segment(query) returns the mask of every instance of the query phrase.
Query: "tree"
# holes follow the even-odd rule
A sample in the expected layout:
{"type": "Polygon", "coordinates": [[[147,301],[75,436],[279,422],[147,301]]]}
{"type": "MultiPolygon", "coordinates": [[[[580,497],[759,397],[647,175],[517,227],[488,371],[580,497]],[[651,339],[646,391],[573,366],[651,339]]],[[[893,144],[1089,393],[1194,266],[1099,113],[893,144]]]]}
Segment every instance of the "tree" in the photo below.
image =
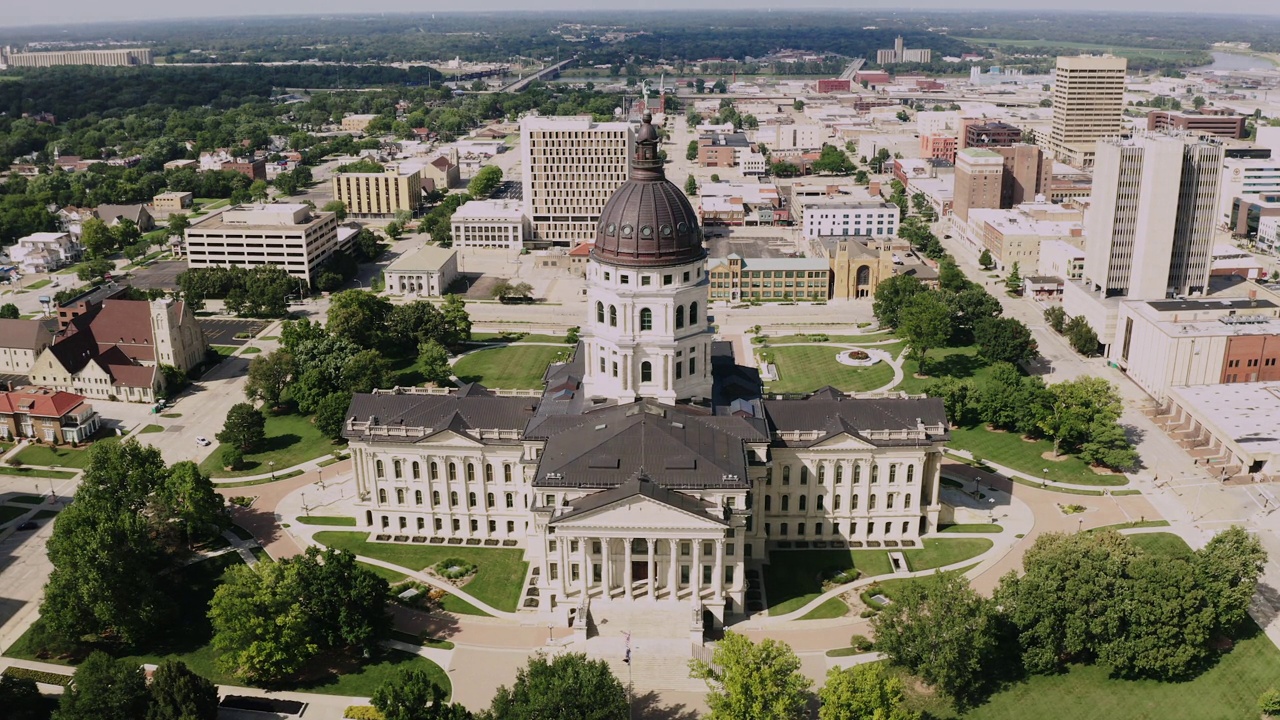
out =
{"type": "Polygon", "coordinates": [[[217,655],[217,664],[220,669],[249,682],[270,683],[295,672],[319,650],[308,634],[310,620],[297,593],[294,566],[283,562],[264,561],[253,568],[243,565],[234,565],[227,570],[210,603],[209,615],[214,631],[212,645],[217,655]]]}
{"type": "Polygon", "coordinates": [[[106,223],[97,218],[90,218],[83,221],[81,225],[80,243],[86,253],[93,257],[100,257],[110,254],[116,246],[116,241],[106,223]]]}
{"type": "Polygon", "coordinates": [[[447,690],[432,682],[426,673],[420,670],[402,670],[398,675],[383,682],[375,691],[370,702],[382,715],[385,720],[469,720],[473,716],[461,705],[447,703],[447,690]]]}
{"type": "Polygon", "coordinates": [[[540,720],[544,718],[561,718],[577,720],[627,720],[631,713],[625,689],[603,660],[589,660],[583,653],[566,653],[550,659],[543,655],[533,656],[526,667],[520,669],[511,688],[500,686],[485,716],[486,720],[540,720]]]}
{"type": "Polygon", "coordinates": [[[978,259],[980,266],[984,271],[989,270],[994,266],[994,261],[990,252],[989,249],[984,248],[978,259]]]}
{"type": "Polygon", "coordinates": [[[391,388],[394,384],[395,375],[390,362],[378,350],[363,350],[352,356],[342,368],[342,385],[345,390],[356,393],[368,393],[376,389],[391,388]]]}
{"type": "Polygon", "coordinates": [[[393,220],[386,225],[385,230],[387,236],[393,240],[398,240],[404,233],[402,224],[398,221],[393,220]]]}
{"type": "Polygon", "coordinates": [[[1129,610],[1118,614],[1115,632],[1099,650],[1099,660],[1110,666],[1115,675],[1126,678],[1149,678],[1167,681],[1190,677],[1201,669],[1212,653],[1210,645],[1214,629],[1214,614],[1203,591],[1195,587],[1195,569],[1189,558],[1141,553],[1128,564],[1128,580],[1120,586],[1120,591],[1112,600],[1117,606],[1129,610]]]}
{"type": "Polygon", "coordinates": [[[1047,391],[1039,378],[1023,377],[1015,366],[1002,362],[992,365],[987,380],[979,392],[978,409],[981,419],[998,429],[1026,433],[1038,431],[1040,418],[1047,412],[1047,391]]]}
{"type": "Polygon", "coordinates": [[[503,177],[502,169],[496,166],[491,165],[481,168],[468,184],[467,193],[474,198],[479,199],[487,198],[501,185],[503,177]]]}
{"type": "Polygon", "coordinates": [[[94,257],[81,264],[77,270],[77,278],[83,281],[92,281],[102,277],[113,271],[115,266],[113,262],[102,257],[94,257]]]}
{"type": "Polygon", "coordinates": [[[694,139],[689,142],[686,149],[686,161],[695,161],[698,159],[699,147],[698,140],[694,139]]]}
{"type": "Polygon", "coordinates": [[[471,321],[465,307],[465,302],[462,297],[455,294],[448,294],[440,308],[443,324],[440,341],[447,346],[456,346],[471,340],[471,321]]]}
{"type": "Polygon", "coordinates": [[[313,421],[317,428],[327,437],[335,441],[341,438],[346,419],[346,412],[351,403],[352,398],[350,393],[336,392],[323,397],[316,407],[313,421]]]}
{"type": "Polygon", "coordinates": [[[812,682],[800,672],[800,660],[787,644],[766,638],[757,645],[743,635],[726,630],[724,638],[716,647],[710,663],[700,660],[689,661],[691,677],[706,681],[709,689],[706,700],[711,711],[706,720],[736,720],[743,717],[758,720],[797,720],[804,718],[812,682]]]}
{"type": "Polygon", "coordinates": [[[302,555],[288,559],[295,573],[296,592],[310,622],[309,635],[319,647],[359,651],[367,656],[372,653],[390,630],[390,617],[387,612],[388,584],[384,579],[357,563],[353,553],[329,547],[322,551],[311,545],[302,555]]]}
{"type": "Polygon", "coordinates": [[[258,179],[252,182],[248,189],[249,194],[252,199],[257,202],[265,202],[269,196],[269,187],[265,180],[258,179]]]}
{"type": "Polygon", "coordinates": [[[238,448],[243,452],[250,453],[259,448],[265,439],[265,418],[261,412],[248,403],[238,403],[229,408],[223,428],[216,436],[219,442],[238,448]]]}
{"type": "Polygon", "coordinates": [[[698,184],[694,176],[688,174],[684,186],[684,191],[687,196],[694,197],[698,195],[698,184]]]}
{"type": "Polygon", "coordinates": [[[147,711],[146,720],[218,720],[219,692],[212,682],[194,672],[181,660],[165,659],[159,665],[154,673],[149,687],[150,695],[150,705],[147,711]]]}
{"type": "Polygon", "coordinates": [[[888,672],[883,663],[876,662],[857,665],[846,668],[832,668],[828,671],[825,683],[819,692],[820,706],[818,720],[919,720],[920,714],[905,708],[906,697],[902,680],[888,672]]]}
{"type": "Polygon", "coordinates": [[[0,307],[0,319],[20,319],[20,312],[17,306],[12,303],[6,303],[0,307]]]}
{"type": "Polygon", "coordinates": [[[183,237],[187,228],[191,225],[188,216],[183,213],[173,213],[167,219],[166,237],[183,237]]]}
{"type": "Polygon", "coordinates": [[[264,407],[275,408],[280,406],[285,389],[294,376],[297,370],[292,354],[282,348],[265,355],[258,355],[251,360],[248,368],[245,392],[247,399],[262,401],[264,407]]]}
{"type": "Polygon", "coordinates": [[[113,659],[104,652],[96,651],[88,656],[75,671],[73,682],[66,689],[53,716],[54,720],[104,720],[110,718],[142,718],[147,714],[148,694],[145,677],[141,667],[137,662],[113,659]]]}
{"type": "Polygon", "coordinates": [[[903,587],[894,602],[871,619],[878,650],[886,655],[892,663],[906,668],[951,697],[963,707],[982,697],[991,687],[1001,663],[1001,629],[994,603],[974,591],[962,575],[955,573],[941,573],[903,587]]]}
{"type": "Polygon", "coordinates": [[[7,720],[48,720],[50,716],[46,702],[34,680],[6,675],[0,675],[0,707],[4,707],[7,720]]]}
{"type": "Polygon", "coordinates": [[[954,293],[958,293],[965,289],[971,284],[964,274],[953,260],[946,258],[939,265],[939,285],[941,289],[954,293]]]}
{"type": "Polygon", "coordinates": [[[942,398],[948,421],[953,425],[961,427],[972,427],[976,421],[980,393],[971,380],[946,377],[931,381],[925,388],[925,392],[928,396],[942,398]]]}
{"type": "Polygon", "coordinates": [[[336,200],[328,202],[321,208],[323,212],[331,212],[335,213],[338,221],[342,222],[346,220],[347,210],[345,205],[342,201],[336,200]]]}
{"type": "Polygon", "coordinates": [[[493,287],[491,291],[491,297],[496,298],[531,298],[533,293],[533,289],[531,285],[525,282],[513,283],[504,279],[498,281],[493,287]]]}
{"type": "MultiPolygon", "coordinates": [[[[972,333],[976,324],[982,320],[998,316],[1003,313],[1003,308],[998,300],[980,286],[966,281],[966,286],[960,291],[943,295],[954,314],[954,325],[957,333],[972,333]]],[[[963,344],[968,344],[968,337],[962,337],[963,344]]]]}
{"type": "Polygon", "coordinates": [[[1194,109],[1198,111],[1207,104],[1206,99],[1202,96],[1197,95],[1193,99],[1193,105],[1194,109]]]}
{"type": "Polygon", "coordinates": [[[918,279],[911,275],[895,275],[879,283],[876,287],[873,304],[873,313],[883,327],[897,328],[899,323],[899,311],[912,296],[928,291],[918,279]]]}
{"type": "Polygon", "coordinates": [[[239,470],[243,466],[244,454],[238,447],[228,445],[221,448],[221,451],[219,456],[222,467],[228,470],[239,470]]]}
{"type": "Polygon", "coordinates": [[[821,149],[819,158],[812,163],[813,172],[847,175],[853,173],[856,168],[848,156],[840,149],[831,145],[824,145],[821,149]]]}
{"type": "Polygon", "coordinates": [[[804,101],[800,99],[796,99],[793,103],[793,109],[797,111],[803,111],[805,105],[804,101]]]}
{"type": "Polygon", "coordinates": [[[349,290],[333,294],[327,316],[327,330],[335,336],[344,338],[363,348],[374,348],[385,334],[386,323],[392,308],[390,301],[373,293],[362,290],[349,290]]]}
{"type": "Polygon", "coordinates": [[[1067,321],[1064,327],[1064,334],[1076,352],[1086,356],[1096,354],[1099,346],[1099,340],[1096,333],[1083,316],[1076,316],[1067,321]]]}
{"type": "Polygon", "coordinates": [[[943,346],[952,333],[952,318],[950,310],[936,292],[923,292],[911,296],[900,309],[897,329],[910,345],[910,354],[917,360],[919,372],[925,374],[926,355],[929,349],[943,346]]]}
{"type": "Polygon", "coordinates": [[[426,380],[440,386],[447,386],[453,372],[448,362],[449,356],[448,349],[432,338],[419,346],[419,364],[422,368],[423,375],[426,380]]]}
{"type": "Polygon", "coordinates": [[[1006,279],[1005,284],[1007,292],[1012,295],[1021,295],[1023,288],[1023,281],[1020,274],[1019,263],[1015,261],[1012,266],[1009,274],[1006,279]]]}
{"type": "Polygon", "coordinates": [[[1256,591],[1258,582],[1267,557],[1257,537],[1235,525],[1215,535],[1203,548],[1195,552],[1197,583],[1206,593],[1213,612],[1217,633],[1233,637],[1246,624],[1248,608],[1256,591]]]}
{"type": "Polygon", "coordinates": [[[1066,321],[1066,313],[1062,306],[1058,305],[1054,305],[1047,308],[1044,312],[1044,318],[1047,324],[1056,332],[1060,334],[1064,332],[1066,321]]]}
{"type": "Polygon", "coordinates": [[[800,168],[792,163],[784,161],[776,161],[770,164],[770,172],[773,176],[784,178],[795,177],[801,174],[800,168]]]}
{"type": "Polygon", "coordinates": [[[171,537],[170,544],[175,548],[188,544],[192,540],[204,540],[220,535],[231,523],[223,498],[215,492],[209,476],[204,474],[194,462],[182,461],[172,465],[153,493],[150,504],[150,512],[156,516],[170,519],[160,526],[160,535],[171,537]],[[181,533],[175,539],[171,534],[176,530],[181,533]]]}
{"type": "Polygon", "coordinates": [[[978,319],[974,326],[974,338],[981,355],[990,362],[1006,362],[1014,364],[1029,360],[1035,356],[1038,350],[1037,344],[1026,325],[1015,318],[995,317],[978,319]]]}

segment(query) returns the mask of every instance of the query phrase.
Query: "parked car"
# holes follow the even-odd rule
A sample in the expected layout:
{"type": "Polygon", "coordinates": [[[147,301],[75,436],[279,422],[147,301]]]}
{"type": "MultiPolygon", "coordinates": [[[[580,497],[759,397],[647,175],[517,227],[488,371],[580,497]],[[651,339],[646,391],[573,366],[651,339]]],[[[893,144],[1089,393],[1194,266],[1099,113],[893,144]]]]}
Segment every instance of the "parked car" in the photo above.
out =
{"type": "Polygon", "coordinates": [[[18,525],[16,529],[18,531],[29,531],[34,530],[38,528],[38,525],[35,521],[29,520],[18,525]]]}
{"type": "Polygon", "coordinates": [[[195,439],[196,444],[203,447],[211,444],[210,440],[202,436],[197,436],[195,439]]]}

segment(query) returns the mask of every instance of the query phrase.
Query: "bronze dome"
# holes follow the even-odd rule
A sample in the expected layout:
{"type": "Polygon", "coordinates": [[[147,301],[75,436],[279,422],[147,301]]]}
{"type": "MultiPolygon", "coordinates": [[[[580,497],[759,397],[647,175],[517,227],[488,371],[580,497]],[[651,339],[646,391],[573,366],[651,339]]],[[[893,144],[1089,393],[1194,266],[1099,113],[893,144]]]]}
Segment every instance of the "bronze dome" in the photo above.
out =
{"type": "Polygon", "coordinates": [[[631,177],[616,190],[601,212],[592,257],[606,264],[629,267],[659,267],[685,264],[706,257],[696,214],[685,194],[665,178],[662,161],[657,155],[658,133],[651,123],[651,116],[647,112],[636,135],[636,150],[631,162],[631,177]]]}

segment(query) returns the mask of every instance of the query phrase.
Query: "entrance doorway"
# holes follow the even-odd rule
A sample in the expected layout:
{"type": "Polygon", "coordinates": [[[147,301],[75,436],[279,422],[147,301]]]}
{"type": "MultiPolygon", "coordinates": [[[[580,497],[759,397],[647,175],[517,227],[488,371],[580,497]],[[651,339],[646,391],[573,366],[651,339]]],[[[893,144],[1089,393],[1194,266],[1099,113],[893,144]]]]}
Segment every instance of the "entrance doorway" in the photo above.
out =
{"type": "Polygon", "coordinates": [[[633,582],[647,581],[649,577],[649,565],[647,561],[642,560],[632,562],[632,578],[633,582]]]}

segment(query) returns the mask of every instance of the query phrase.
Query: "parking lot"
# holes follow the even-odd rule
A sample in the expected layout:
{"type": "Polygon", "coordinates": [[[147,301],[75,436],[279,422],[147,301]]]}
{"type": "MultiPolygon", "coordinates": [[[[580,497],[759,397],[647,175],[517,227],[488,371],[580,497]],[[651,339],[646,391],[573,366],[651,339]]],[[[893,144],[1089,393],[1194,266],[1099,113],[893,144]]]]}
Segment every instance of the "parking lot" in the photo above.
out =
{"type": "Polygon", "coordinates": [[[169,261],[156,262],[147,267],[135,269],[130,272],[130,284],[141,289],[147,289],[156,288],[171,291],[178,290],[177,276],[188,268],[185,260],[173,260],[169,261]]]}
{"type": "Polygon", "coordinates": [[[215,345],[242,346],[247,342],[247,338],[235,338],[238,333],[249,333],[251,338],[260,332],[270,323],[260,320],[199,318],[198,322],[203,330],[209,343],[215,345]]]}

